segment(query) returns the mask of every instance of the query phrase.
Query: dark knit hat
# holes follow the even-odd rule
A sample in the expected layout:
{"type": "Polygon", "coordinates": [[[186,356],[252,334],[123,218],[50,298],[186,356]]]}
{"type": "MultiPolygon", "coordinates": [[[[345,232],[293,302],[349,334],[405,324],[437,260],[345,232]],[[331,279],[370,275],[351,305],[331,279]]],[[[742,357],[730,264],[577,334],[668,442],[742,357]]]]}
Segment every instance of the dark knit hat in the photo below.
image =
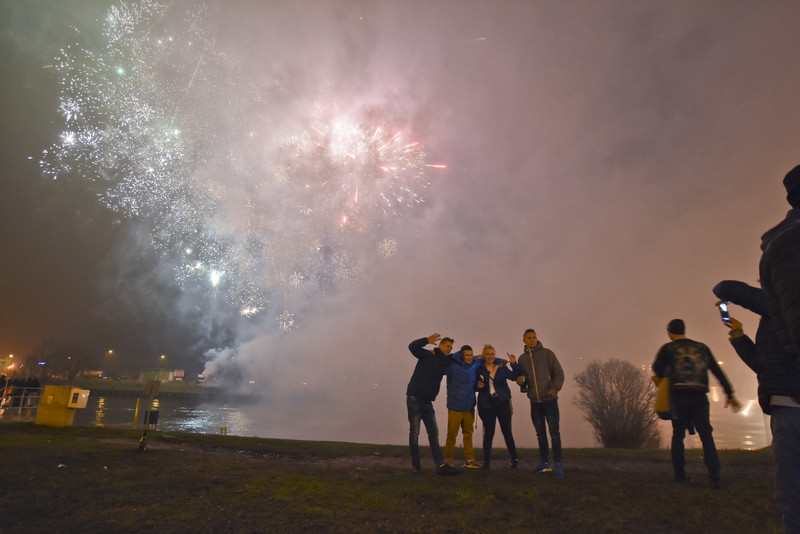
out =
{"type": "Polygon", "coordinates": [[[668,332],[677,335],[685,335],[685,322],[681,319],[674,319],[668,323],[667,330],[668,332]]]}
{"type": "Polygon", "coordinates": [[[787,200],[794,209],[800,207],[800,164],[787,173],[783,181],[785,187],[787,191],[787,200]]]}

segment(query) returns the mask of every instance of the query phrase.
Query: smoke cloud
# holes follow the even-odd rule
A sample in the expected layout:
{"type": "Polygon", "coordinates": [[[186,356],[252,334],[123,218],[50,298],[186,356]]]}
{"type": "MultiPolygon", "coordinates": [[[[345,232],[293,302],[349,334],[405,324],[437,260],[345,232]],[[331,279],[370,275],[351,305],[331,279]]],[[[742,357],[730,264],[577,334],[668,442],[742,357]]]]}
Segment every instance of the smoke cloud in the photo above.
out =
{"type": "MultiPolygon", "coordinates": [[[[96,196],[110,208],[89,225],[107,249],[61,257],[60,271],[92,259],[84,278],[86,323],[65,328],[64,313],[53,313],[46,325],[91,337],[103,309],[104,345],[126,336],[130,357],[143,365],[157,352],[168,351],[179,364],[234,381],[264,399],[250,414],[259,433],[284,437],[404,443],[407,426],[403,395],[415,361],[405,347],[411,340],[437,332],[476,348],[491,342],[500,354],[520,354],[523,331],[531,326],[560,359],[568,376],[561,403],[565,447],[591,445],[591,430],[572,403],[572,377],[590,361],[619,358],[647,368],[664,341],[667,321],[682,316],[689,336],[709,344],[742,398],[755,397],[755,378],[733,353],[715,310],[712,286],[726,277],[756,283],[760,235],[787,211],[780,179],[797,162],[798,100],[796,5],[634,2],[603,4],[580,1],[488,4],[484,2],[224,2],[201,8],[181,0],[151,22],[164,34],[183,38],[173,53],[158,56],[156,43],[139,39],[159,92],[150,92],[143,77],[98,90],[121,106],[125,89],[150,106],[151,122],[138,110],[113,109],[137,120],[125,127],[155,139],[156,118],[181,122],[177,137],[131,147],[125,134],[80,161],[96,171],[113,154],[126,170],[91,182],[74,173],[59,178],[75,185],[65,202],[96,196]],[[342,119],[365,144],[372,135],[398,148],[419,140],[419,152],[399,154],[399,179],[370,188],[354,181],[369,165],[352,174],[331,143],[342,119]],[[325,186],[319,176],[333,170],[337,177],[325,186]],[[223,273],[210,285],[212,269],[223,273]],[[141,200],[136,213],[128,200],[141,200]]],[[[55,84],[55,70],[42,69],[70,37],[89,50],[102,50],[109,3],[43,2],[3,6],[3,43],[44,83],[55,84]]],[[[5,161],[61,143],[65,125],[51,85],[26,96],[40,99],[24,147],[5,143],[5,161]]],[[[523,397],[515,393],[515,435],[520,446],[536,446],[523,397]]],[[[758,318],[733,309],[751,333],[758,318]]],[[[49,254],[44,245],[30,251],[30,265],[49,254]]],[[[42,171],[26,167],[20,174],[33,184],[42,171]]],[[[444,421],[444,383],[436,411],[444,421]]],[[[2,294],[17,294],[6,282],[2,294]]]]}

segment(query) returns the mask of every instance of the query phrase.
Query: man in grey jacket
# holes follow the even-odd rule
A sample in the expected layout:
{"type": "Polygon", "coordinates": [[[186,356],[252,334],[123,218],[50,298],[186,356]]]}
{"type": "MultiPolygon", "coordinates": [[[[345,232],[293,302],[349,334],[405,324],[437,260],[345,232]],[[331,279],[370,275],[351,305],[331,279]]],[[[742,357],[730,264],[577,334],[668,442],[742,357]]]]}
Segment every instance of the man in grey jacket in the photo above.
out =
{"type": "Polygon", "coordinates": [[[527,394],[531,407],[531,417],[537,436],[539,445],[540,461],[533,472],[553,472],[556,477],[563,478],[562,451],[560,432],[560,418],[558,404],[558,392],[562,389],[564,382],[564,372],[556,356],[550,349],[544,348],[533,329],[526,329],[523,338],[525,346],[523,354],[519,355],[518,362],[524,375],[516,379],[520,385],[527,383],[527,394]],[[549,448],[547,436],[548,427],[552,442],[554,465],[552,469],[549,463],[549,448]]]}

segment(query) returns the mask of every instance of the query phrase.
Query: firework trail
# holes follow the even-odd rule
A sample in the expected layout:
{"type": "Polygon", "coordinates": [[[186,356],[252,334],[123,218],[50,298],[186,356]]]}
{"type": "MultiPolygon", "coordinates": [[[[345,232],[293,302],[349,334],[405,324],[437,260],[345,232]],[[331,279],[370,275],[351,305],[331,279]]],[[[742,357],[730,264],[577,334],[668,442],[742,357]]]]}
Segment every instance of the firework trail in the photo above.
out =
{"type": "Polygon", "coordinates": [[[59,110],[66,125],[59,142],[43,152],[42,171],[53,178],[68,177],[83,180],[109,209],[149,224],[152,244],[174,268],[178,282],[205,286],[221,295],[245,317],[270,312],[280,330],[292,330],[301,303],[330,295],[341,281],[359,277],[364,263],[364,249],[383,259],[396,254],[397,242],[384,234],[384,221],[423,201],[429,167],[421,144],[408,140],[380,119],[380,109],[307,101],[304,112],[278,131],[269,128],[280,110],[276,95],[252,85],[234,57],[220,52],[208,35],[209,13],[201,7],[184,14],[180,21],[160,1],[145,0],[112,6],[104,22],[103,45],[95,51],[78,45],[63,49],[55,65],[62,85],[59,110]]]}

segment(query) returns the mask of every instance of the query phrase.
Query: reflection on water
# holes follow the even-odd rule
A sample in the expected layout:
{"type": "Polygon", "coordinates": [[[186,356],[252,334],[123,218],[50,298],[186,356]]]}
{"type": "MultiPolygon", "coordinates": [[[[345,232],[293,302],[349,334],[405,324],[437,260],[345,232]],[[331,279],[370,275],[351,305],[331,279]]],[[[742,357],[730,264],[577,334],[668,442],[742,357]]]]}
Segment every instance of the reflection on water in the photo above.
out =
{"type": "MultiPolygon", "coordinates": [[[[733,413],[730,408],[725,408],[725,395],[718,386],[714,386],[710,388],[711,412],[711,422],[714,429],[713,435],[718,448],[732,448],[752,450],[769,446],[772,440],[769,417],[762,412],[757,400],[740,398],[742,409],[737,413],[733,413]]],[[[702,447],[698,436],[692,436],[695,441],[690,445],[687,439],[687,446],[702,447]]]]}
{"type": "Polygon", "coordinates": [[[98,403],[97,407],[95,411],[95,418],[93,422],[92,421],[93,426],[104,426],[105,408],[105,397],[98,397],[98,403]]]}
{"type": "Polygon", "coordinates": [[[255,424],[239,407],[221,406],[207,407],[199,406],[197,407],[182,407],[175,410],[174,417],[158,427],[165,430],[173,430],[185,432],[202,433],[223,432],[233,435],[254,435],[255,424]]]}
{"type": "Polygon", "coordinates": [[[249,436],[257,435],[255,422],[244,412],[244,407],[210,403],[202,404],[185,399],[153,399],[151,403],[149,398],[141,398],[121,396],[102,396],[90,395],[86,409],[77,410],[74,421],[74,426],[94,426],[135,427],[137,423],[140,429],[144,423],[145,414],[148,410],[159,411],[158,430],[199,433],[219,433],[221,428],[227,428],[227,433],[234,435],[249,436]],[[135,421],[138,401],[138,421],[135,421]]]}
{"type": "MultiPolygon", "coordinates": [[[[312,419],[300,408],[295,410],[285,407],[281,409],[254,404],[225,404],[209,402],[201,403],[186,399],[154,399],[151,405],[149,397],[141,397],[139,401],[138,428],[143,428],[145,412],[150,408],[159,412],[157,429],[164,431],[175,431],[208,434],[221,434],[224,428],[228,435],[289,439],[347,441],[401,445],[407,443],[407,422],[404,405],[400,402],[396,414],[374,413],[353,407],[353,415],[347,410],[338,410],[335,416],[319,414],[318,418],[312,419]]],[[[757,404],[743,402],[746,408],[736,415],[724,407],[724,401],[710,401],[715,441],[719,449],[758,449],[770,445],[769,418],[762,414],[757,404]]],[[[76,410],[74,426],[134,427],[137,407],[137,397],[90,395],[87,408],[76,410]]],[[[514,418],[514,433],[519,447],[532,448],[537,447],[535,435],[525,412],[521,410],[514,418]]],[[[572,429],[568,435],[561,429],[567,447],[595,447],[590,430],[572,429]]],[[[662,447],[668,447],[671,430],[669,422],[662,421],[662,447]]],[[[685,443],[688,448],[701,448],[700,439],[695,435],[687,437],[685,443]]],[[[441,435],[442,411],[437,409],[441,435]]],[[[475,433],[480,436],[483,430],[479,426],[475,433]]]]}

